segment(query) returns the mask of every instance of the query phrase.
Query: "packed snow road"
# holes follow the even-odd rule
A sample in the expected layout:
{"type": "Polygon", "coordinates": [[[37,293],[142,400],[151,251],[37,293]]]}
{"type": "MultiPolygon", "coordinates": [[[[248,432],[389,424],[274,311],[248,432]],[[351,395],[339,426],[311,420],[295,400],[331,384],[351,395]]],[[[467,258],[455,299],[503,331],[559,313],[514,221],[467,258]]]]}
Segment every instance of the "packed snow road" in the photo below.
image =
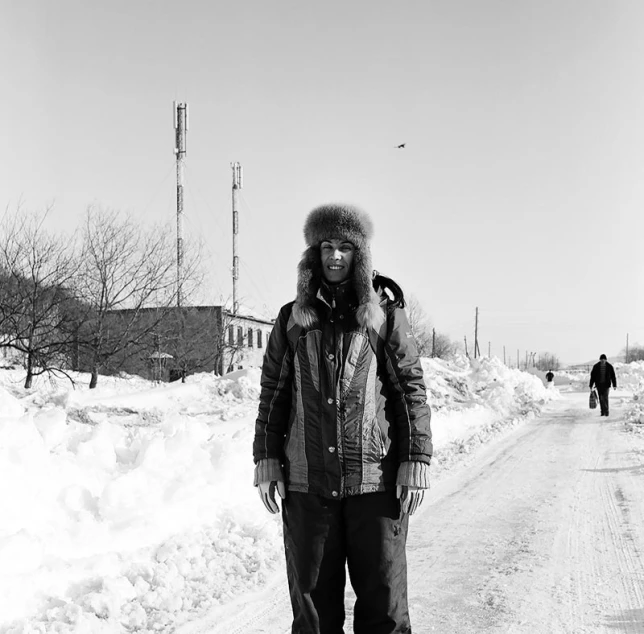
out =
{"type": "Polygon", "coordinates": [[[414,632],[476,633],[481,632],[594,634],[604,632],[644,633],[644,442],[623,430],[619,409],[613,406],[611,416],[602,419],[597,410],[587,410],[587,393],[566,395],[564,400],[550,406],[541,417],[532,420],[486,448],[455,476],[436,487],[431,502],[417,519],[409,541],[410,601],[414,632]]]}
{"type": "MultiPolygon", "coordinates": [[[[613,397],[609,419],[587,408],[587,393],[569,393],[547,407],[539,418],[532,419],[488,444],[460,464],[455,473],[435,484],[421,511],[412,517],[408,547],[410,609],[414,633],[465,634],[487,632],[561,634],[644,633],[644,438],[625,432],[617,399],[613,397]]],[[[181,628],[181,634],[236,633],[290,633],[290,611],[284,574],[280,575],[262,594],[246,597],[211,614],[207,620],[181,628]]],[[[350,596],[345,632],[351,632],[350,596]]]]}

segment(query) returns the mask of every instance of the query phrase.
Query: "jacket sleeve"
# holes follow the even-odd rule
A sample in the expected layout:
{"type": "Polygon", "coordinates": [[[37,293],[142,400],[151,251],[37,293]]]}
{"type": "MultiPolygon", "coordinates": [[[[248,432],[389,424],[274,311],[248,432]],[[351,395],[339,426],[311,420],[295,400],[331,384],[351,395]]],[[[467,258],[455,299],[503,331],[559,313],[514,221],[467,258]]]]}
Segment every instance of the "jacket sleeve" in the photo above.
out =
{"type": "Polygon", "coordinates": [[[293,371],[293,359],[287,336],[287,328],[291,305],[286,305],[281,309],[268,341],[263,360],[260,397],[253,446],[253,456],[255,464],[269,459],[270,463],[262,462],[262,465],[284,463],[284,443],[290,414],[293,371]]]}
{"type": "Polygon", "coordinates": [[[617,388],[616,379],[616,374],[614,368],[615,367],[611,365],[611,378],[613,389],[615,389],[617,388]]]}
{"type": "MultiPolygon", "coordinates": [[[[399,463],[420,462],[429,465],[433,451],[431,427],[430,425],[431,411],[427,401],[426,388],[416,344],[404,308],[395,308],[388,311],[387,335],[385,341],[386,363],[391,389],[390,396],[393,400],[397,432],[399,463]]],[[[426,470],[418,465],[421,470],[426,470]]]]}
{"type": "Polygon", "coordinates": [[[595,368],[593,365],[593,369],[591,371],[590,375],[589,388],[592,389],[595,382],[595,368]]]}

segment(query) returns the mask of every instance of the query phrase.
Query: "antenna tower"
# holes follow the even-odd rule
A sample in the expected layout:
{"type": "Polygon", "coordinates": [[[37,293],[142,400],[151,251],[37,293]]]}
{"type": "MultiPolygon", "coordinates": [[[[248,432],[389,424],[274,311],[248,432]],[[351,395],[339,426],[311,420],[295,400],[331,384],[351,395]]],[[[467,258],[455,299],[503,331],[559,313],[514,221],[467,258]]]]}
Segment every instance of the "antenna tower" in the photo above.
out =
{"type": "Polygon", "coordinates": [[[239,307],[237,296],[237,284],[239,277],[239,270],[237,250],[237,239],[239,227],[238,215],[239,199],[239,191],[242,187],[243,174],[242,173],[242,167],[239,162],[231,163],[233,175],[232,195],[233,231],[233,263],[232,267],[233,289],[233,314],[237,315],[239,307]]]}
{"type": "Polygon", "coordinates": [[[181,307],[183,300],[183,261],[184,257],[183,248],[183,224],[184,202],[183,190],[184,186],[184,173],[186,153],[186,135],[188,128],[188,103],[177,103],[176,100],[173,104],[173,117],[176,136],[174,152],[176,157],[177,191],[177,306],[181,307]]]}

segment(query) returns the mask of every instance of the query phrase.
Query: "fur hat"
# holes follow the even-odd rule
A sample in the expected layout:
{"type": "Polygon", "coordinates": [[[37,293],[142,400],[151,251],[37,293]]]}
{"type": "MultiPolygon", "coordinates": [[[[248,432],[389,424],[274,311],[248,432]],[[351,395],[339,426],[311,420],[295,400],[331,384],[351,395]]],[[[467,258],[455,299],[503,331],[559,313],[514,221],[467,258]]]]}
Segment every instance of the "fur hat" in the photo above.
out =
{"type": "Polygon", "coordinates": [[[307,216],[304,227],[304,236],[307,247],[298,266],[297,294],[293,311],[293,318],[298,325],[309,328],[317,321],[318,316],[314,306],[314,301],[322,281],[322,271],[320,247],[322,241],[332,239],[348,240],[355,248],[351,278],[358,301],[356,318],[360,326],[378,328],[384,320],[384,314],[380,306],[380,298],[374,291],[372,282],[373,270],[369,242],[373,234],[372,222],[365,212],[354,206],[346,204],[326,204],[313,209],[307,216]]]}

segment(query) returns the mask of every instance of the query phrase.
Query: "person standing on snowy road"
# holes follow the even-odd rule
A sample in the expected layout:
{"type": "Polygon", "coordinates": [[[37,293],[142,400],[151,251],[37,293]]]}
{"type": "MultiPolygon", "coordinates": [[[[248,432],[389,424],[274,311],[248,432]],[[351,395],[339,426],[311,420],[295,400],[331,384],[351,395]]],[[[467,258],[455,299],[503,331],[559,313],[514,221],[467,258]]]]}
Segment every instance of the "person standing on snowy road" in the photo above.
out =
{"type": "Polygon", "coordinates": [[[548,372],[545,376],[547,383],[547,388],[552,388],[554,385],[554,374],[550,368],[548,372]]]}
{"type": "Polygon", "coordinates": [[[312,210],[305,219],[304,234],[307,247],[299,264],[296,300],[281,307],[264,355],[260,400],[253,447],[255,470],[254,482],[268,511],[279,512],[275,491],[281,496],[287,574],[293,612],[292,634],[337,634],[344,631],[345,566],[355,593],[354,632],[364,634],[412,633],[407,602],[406,543],[409,517],[417,510],[429,485],[429,468],[432,451],[430,414],[421,364],[405,311],[403,294],[398,284],[372,270],[369,242],[372,235],[372,222],[363,211],[348,204],[327,204],[312,210]]]}
{"type": "Polygon", "coordinates": [[[607,358],[605,354],[601,354],[599,362],[594,365],[591,371],[589,387],[592,390],[595,385],[598,393],[601,413],[601,416],[609,416],[609,393],[611,385],[616,390],[616,377],[614,368],[611,364],[607,362],[607,358]]]}

